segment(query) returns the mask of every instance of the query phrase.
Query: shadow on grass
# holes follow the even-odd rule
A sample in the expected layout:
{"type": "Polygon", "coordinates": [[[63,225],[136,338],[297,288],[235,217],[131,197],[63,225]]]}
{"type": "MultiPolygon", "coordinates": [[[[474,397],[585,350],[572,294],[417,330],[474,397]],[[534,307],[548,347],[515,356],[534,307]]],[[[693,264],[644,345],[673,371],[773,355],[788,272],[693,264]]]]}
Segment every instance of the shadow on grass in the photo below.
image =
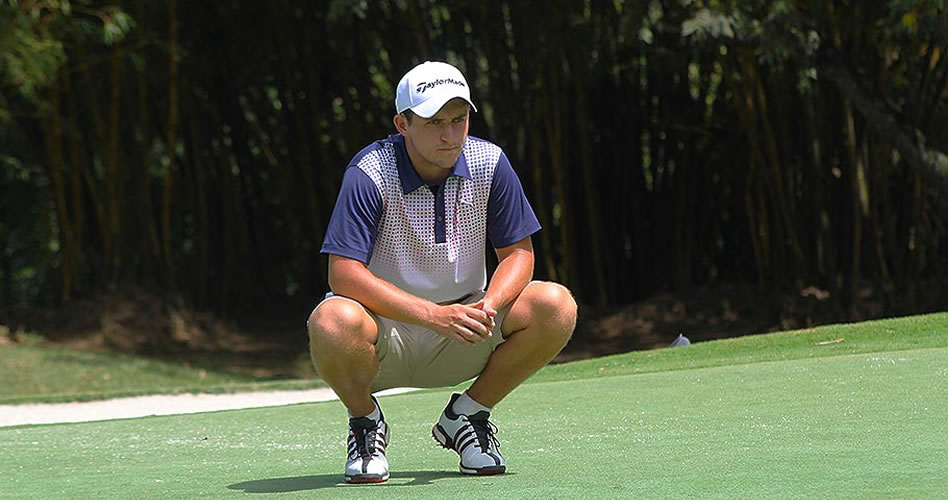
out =
{"type": "MultiPolygon", "coordinates": [[[[340,487],[365,487],[373,485],[353,485],[345,483],[343,474],[326,474],[321,475],[290,477],[255,480],[232,484],[226,487],[232,490],[241,490],[246,493],[280,493],[313,490],[340,487]]],[[[389,481],[376,485],[380,487],[409,486],[427,485],[438,479],[476,477],[474,476],[465,476],[455,471],[406,471],[392,472],[389,481]]],[[[505,476],[513,475],[509,471],[505,476]]]]}

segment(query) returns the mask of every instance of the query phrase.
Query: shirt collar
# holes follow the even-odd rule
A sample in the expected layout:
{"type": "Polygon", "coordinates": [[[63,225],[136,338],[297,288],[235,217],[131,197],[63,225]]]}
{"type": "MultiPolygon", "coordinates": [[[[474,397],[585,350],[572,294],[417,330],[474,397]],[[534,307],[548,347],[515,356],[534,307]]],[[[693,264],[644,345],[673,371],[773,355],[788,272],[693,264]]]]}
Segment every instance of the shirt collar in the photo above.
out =
{"type": "MultiPolygon", "coordinates": [[[[397,167],[402,188],[404,194],[410,193],[426,184],[414,168],[407,153],[404,142],[404,137],[400,134],[393,134],[390,138],[396,146],[396,155],[397,167]]],[[[462,152],[459,156],[449,176],[456,176],[470,180],[472,179],[464,152],[462,147],[462,152]]]]}

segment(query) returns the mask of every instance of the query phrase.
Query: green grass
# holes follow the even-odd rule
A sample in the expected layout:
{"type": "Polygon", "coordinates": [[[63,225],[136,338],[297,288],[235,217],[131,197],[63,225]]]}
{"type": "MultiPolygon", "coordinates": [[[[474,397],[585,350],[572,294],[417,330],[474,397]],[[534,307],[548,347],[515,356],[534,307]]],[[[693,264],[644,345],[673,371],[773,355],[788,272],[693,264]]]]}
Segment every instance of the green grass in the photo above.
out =
{"type": "Polygon", "coordinates": [[[549,366],[533,377],[532,382],[581,379],[594,377],[628,375],[772,361],[820,358],[863,353],[896,351],[948,346],[948,312],[827,326],[761,335],[752,335],[699,343],[681,348],[640,351],[557,365],[549,366]]]}
{"type": "Polygon", "coordinates": [[[944,478],[948,476],[948,418],[948,347],[940,347],[687,369],[640,374],[530,383],[519,388],[493,412],[510,470],[505,476],[475,478],[459,476],[456,456],[435,446],[428,432],[448,397],[447,391],[425,391],[381,398],[381,404],[394,432],[389,450],[393,477],[383,485],[357,486],[341,484],[346,416],[338,402],[83,424],[67,424],[0,429],[0,498],[191,498],[410,498],[752,498],[934,498],[944,495],[944,478]]]}
{"type": "Polygon", "coordinates": [[[0,404],[77,401],[149,394],[165,394],[199,392],[217,393],[243,391],[311,388],[322,385],[320,381],[310,380],[268,381],[252,376],[184,366],[180,364],[116,354],[83,352],[59,348],[32,346],[0,345],[0,372],[5,383],[0,384],[0,404]]]}
{"type": "Polygon", "coordinates": [[[0,498],[196,498],[365,498],[543,498],[942,498],[948,461],[948,313],[701,343],[682,348],[634,353],[548,367],[502,402],[493,412],[510,470],[505,476],[475,478],[459,476],[456,456],[435,446],[428,432],[448,398],[449,390],[431,390],[381,398],[381,404],[394,432],[389,452],[393,477],[383,485],[355,486],[341,484],[346,416],[338,402],[92,423],[31,426],[0,429],[0,498]],[[842,338],[842,343],[817,344],[842,338]]]}
{"type": "MultiPolygon", "coordinates": [[[[641,351],[547,367],[528,383],[627,375],[782,360],[803,359],[861,353],[904,350],[948,345],[948,312],[928,315],[822,327],[806,330],[743,337],[700,343],[684,348],[641,351]],[[837,339],[843,342],[821,345],[817,343],[837,339]]],[[[270,381],[248,375],[230,373],[219,370],[194,368],[179,364],[113,354],[89,353],[48,347],[7,345],[0,347],[0,371],[8,383],[0,384],[0,404],[73,401],[137,395],[200,392],[218,393],[223,392],[311,388],[322,385],[319,380],[292,380],[270,381]]]]}

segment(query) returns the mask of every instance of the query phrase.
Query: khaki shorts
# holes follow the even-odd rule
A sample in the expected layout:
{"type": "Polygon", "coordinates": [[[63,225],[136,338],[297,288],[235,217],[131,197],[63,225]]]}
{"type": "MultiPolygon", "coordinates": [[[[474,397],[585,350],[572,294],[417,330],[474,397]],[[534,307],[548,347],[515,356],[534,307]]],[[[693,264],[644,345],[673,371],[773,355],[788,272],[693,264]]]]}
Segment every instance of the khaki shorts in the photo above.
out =
{"type": "MultiPolygon", "coordinates": [[[[367,312],[374,318],[378,327],[378,337],[376,351],[379,361],[379,373],[372,387],[372,392],[398,387],[444,387],[453,386],[478,376],[484,368],[492,352],[504,341],[501,327],[509,306],[497,312],[494,331],[489,339],[474,345],[466,345],[441,337],[429,329],[417,325],[400,322],[381,316],[366,308],[367,312]]],[[[465,304],[475,303],[484,296],[484,291],[474,293],[459,302],[465,304]]],[[[328,295],[320,304],[328,300],[353,300],[348,298],[328,295]]]]}

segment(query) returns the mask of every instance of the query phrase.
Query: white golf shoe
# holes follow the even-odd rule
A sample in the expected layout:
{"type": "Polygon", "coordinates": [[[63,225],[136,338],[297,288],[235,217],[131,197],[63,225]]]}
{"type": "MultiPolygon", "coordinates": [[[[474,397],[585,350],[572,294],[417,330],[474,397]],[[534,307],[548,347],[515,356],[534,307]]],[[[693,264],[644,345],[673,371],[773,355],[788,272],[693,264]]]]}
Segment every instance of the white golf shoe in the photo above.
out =
{"type": "Polygon", "coordinates": [[[366,417],[350,418],[349,422],[348,451],[348,458],[345,471],[345,478],[347,483],[378,483],[386,481],[389,477],[389,465],[385,453],[386,447],[389,441],[390,429],[380,412],[380,417],[377,423],[366,417]]]}
{"type": "Polygon", "coordinates": [[[497,429],[489,420],[490,413],[486,411],[481,411],[471,415],[460,415],[453,412],[452,405],[461,394],[453,394],[439,421],[432,429],[432,434],[434,438],[442,447],[456,451],[460,457],[459,471],[464,474],[475,475],[484,475],[501,474],[505,472],[505,461],[499,450],[499,443],[495,436],[497,429]]]}

